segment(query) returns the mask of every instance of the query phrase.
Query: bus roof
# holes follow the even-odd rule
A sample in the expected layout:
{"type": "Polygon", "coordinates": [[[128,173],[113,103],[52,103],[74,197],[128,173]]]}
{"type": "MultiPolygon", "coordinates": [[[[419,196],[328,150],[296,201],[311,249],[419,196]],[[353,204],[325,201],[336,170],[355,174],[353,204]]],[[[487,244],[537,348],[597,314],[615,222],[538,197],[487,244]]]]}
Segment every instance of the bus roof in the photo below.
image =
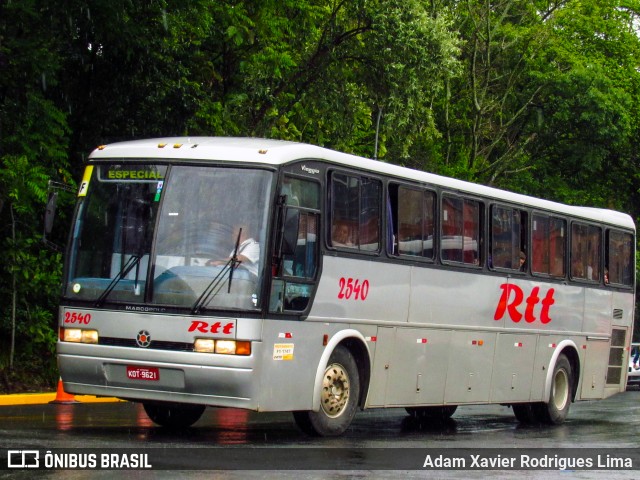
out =
{"type": "Polygon", "coordinates": [[[256,138],[214,137],[170,137],[114,143],[99,147],[90,154],[90,160],[113,159],[166,159],[176,161],[186,161],[203,160],[258,163],[276,166],[299,160],[324,160],[329,162],[426,184],[436,185],[447,189],[510,202],[536,208],[619,226],[635,230],[635,225],[630,215],[606,209],[572,206],[468,182],[365,158],[307,144],[287,141],[256,138]]]}

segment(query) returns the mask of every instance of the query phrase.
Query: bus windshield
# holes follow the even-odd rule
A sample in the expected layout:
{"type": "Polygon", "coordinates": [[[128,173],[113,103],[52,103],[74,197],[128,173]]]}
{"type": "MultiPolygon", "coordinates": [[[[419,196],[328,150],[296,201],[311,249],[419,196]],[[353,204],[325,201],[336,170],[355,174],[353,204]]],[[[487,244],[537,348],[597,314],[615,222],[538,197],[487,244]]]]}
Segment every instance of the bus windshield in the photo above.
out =
{"type": "Polygon", "coordinates": [[[91,167],[83,182],[88,182],[85,191],[81,189],[79,207],[73,231],[64,297],[92,302],[98,307],[105,302],[116,302],[187,308],[195,312],[204,309],[260,309],[259,287],[264,265],[268,209],[273,173],[263,170],[202,166],[173,166],[138,164],[102,164],[91,167]]]}

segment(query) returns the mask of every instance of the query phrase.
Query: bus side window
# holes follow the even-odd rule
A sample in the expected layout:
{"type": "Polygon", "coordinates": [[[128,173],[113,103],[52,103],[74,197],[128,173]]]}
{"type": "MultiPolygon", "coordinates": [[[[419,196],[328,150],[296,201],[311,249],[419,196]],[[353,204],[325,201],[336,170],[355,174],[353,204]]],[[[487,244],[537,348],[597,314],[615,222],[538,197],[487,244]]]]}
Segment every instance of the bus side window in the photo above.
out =
{"type": "Polygon", "coordinates": [[[564,219],[538,214],[533,214],[532,218],[531,249],[531,268],[533,273],[547,275],[554,277],[565,277],[566,243],[566,223],[564,219]]]}
{"type": "Polygon", "coordinates": [[[401,186],[398,190],[398,251],[399,255],[406,255],[433,258],[434,217],[435,193],[401,186]]]}
{"type": "Polygon", "coordinates": [[[274,287],[281,289],[276,305],[282,310],[297,311],[302,311],[307,308],[313,289],[312,281],[315,276],[317,265],[317,234],[319,223],[319,215],[311,212],[301,212],[298,225],[297,243],[292,253],[283,257],[283,276],[290,277],[285,281],[274,280],[274,287]]]}
{"type": "Polygon", "coordinates": [[[481,242],[480,236],[481,228],[481,205],[478,201],[445,195],[442,200],[440,251],[443,262],[455,262],[470,265],[480,265],[481,260],[479,247],[481,242]]]}
{"type": "Polygon", "coordinates": [[[633,285],[634,272],[633,243],[633,236],[630,234],[612,230],[608,230],[605,253],[605,283],[609,284],[630,286],[633,285]]]}
{"type": "Polygon", "coordinates": [[[600,281],[601,229],[598,227],[577,223],[573,223],[571,233],[571,278],[580,280],[595,281],[600,281]]]}
{"type": "Polygon", "coordinates": [[[527,258],[527,249],[526,240],[528,239],[527,224],[527,213],[520,210],[497,205],[493,205],[491,211],[492,211],[490,233],[491,231],[491,241],[490,245],[492,262],[491,267],[514,270],[518,270],[524,272],[528,271],[527,258]]]}
{"type": "Polygon", "coordinates": [[[285,272],[288,276],[307,278],[313,278],[315,275],[317,261],[316,247],[319,215],[308,212],[301,212],[299,218],[297,240],[293,253],[289,255],[284,256],[283,261],[285,272]]]}
{"type": "Polygon", "coordinates": [[[380,247],[380,239],[382,192],[381,182],[370,178],[338,173],[333,173],[331,177],[331,232],[330,243],[332,247],[356,249],[361,251],[378,252],[380,247]]]}

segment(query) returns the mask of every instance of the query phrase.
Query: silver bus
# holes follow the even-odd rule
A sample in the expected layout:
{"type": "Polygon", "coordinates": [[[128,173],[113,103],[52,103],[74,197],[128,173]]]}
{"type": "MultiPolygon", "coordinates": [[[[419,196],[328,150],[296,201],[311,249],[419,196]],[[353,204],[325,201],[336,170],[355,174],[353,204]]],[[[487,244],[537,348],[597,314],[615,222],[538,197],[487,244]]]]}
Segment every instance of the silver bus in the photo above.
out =
{"type": "Polygon", "coordinates": [[[194,424],[207,406],[240,408],[258,411],[291,411],[300,429],[313,435],[342,435],[359,409],[397,407],[424,421],[447,419],[460,404],[510,404],[519,422],[563,423],[574,400],[601,399],[625,390],[634,314],[635,270],[635,225],[628,215],[609,210],[569,206],[303,144],[261,139],[203,137],[154,139],[99,146],[90,156],[79,191],[66,257],[59,320],[58,362],[64,388],[68,393],[115,397],[142,403],[149,417],[159,425],[178,428],[194,424]]]}

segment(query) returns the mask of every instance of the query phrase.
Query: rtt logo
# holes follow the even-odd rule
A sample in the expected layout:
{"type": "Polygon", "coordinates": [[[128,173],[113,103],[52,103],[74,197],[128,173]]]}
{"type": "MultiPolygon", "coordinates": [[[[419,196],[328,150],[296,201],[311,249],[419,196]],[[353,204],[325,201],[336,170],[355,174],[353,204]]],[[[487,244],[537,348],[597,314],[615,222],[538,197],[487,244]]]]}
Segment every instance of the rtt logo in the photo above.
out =
{"type": "Polygon", "coordinates": [[[197,331],[203,333],[208,333],[229,335],[233,334],[233,330],[235,326],[235,322],[230,322],[223,325],[219,321],[212,324],[207,322],[194,320],[189,327],[188,332],[192,332],[197,331]]]}
{"type": "Polygon", "coordinates": [[[524,299],[524,293],[522,289],[516,285],[510,284],[503,284],[499,287],[503,290],[495,312],[494,320],[498,321],[502,319],[506,312],[513,322],[517,323],[522,320],[524,310],[524,320],[530,324],[537,320],[536,313],[539,315],[539,319],[542,324],[546,324],[552,321],[549,315],[550,308],[555,302],[553,297],[555,290],[551,287],[547,292],[543,299],[540,298],[540,287],[534,287],[528,297],[524,299]],[[536,306],[540,303],[540,308],[536,311],[536,306]],[[525,304],[521,306],[523,299],[525,304]]]}

